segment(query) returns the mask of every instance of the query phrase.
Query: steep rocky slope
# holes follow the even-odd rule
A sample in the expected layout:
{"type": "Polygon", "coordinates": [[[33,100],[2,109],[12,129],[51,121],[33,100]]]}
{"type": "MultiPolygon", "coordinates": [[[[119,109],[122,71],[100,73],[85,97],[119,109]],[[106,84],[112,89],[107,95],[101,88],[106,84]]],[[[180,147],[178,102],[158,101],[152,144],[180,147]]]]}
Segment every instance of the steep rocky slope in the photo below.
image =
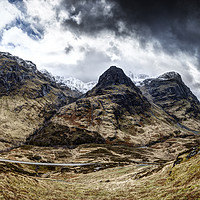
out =
{"type": "Polygon", "coordinates": [[[1,158],[35,162],[53,162],[57,163],[84,162],[97,163],[93,166],[83,167],[41,167],[36,174],[35,167],[21,164],[0,163],[0,199],[82,199],[184,199],[198,199],[200,194],[199,170],[200,154],[200,138],[198,134],[199,102],[183,82],[177,73],[167,73],[155,79],[150,79],[145,81],[140,91],[121,69],[113,66],[101,75],[97,84],[94,88],[74,101],[78,94],[65,87],[58,84],[47,74],[38,72],[34,64],[20,59],[9,54],[0,53],[0,104],[1,108],[0,117],[0,145],[1,149],[12,146],[25,141],[28,145],[24,145],[6,152],[1,153],[1,158]],[[37,173],[40,178],[34,177],[37,173]],[[193,121],[194,127],[190,125],[193,121]],[[195,127],[196,132],[192,130],[195,127]]]}
{"type": "Polygon", "coordinates": [[[62,107],[59,111],[47,124],[28,139],[28,143],[36,145],[47,146],[62,145],[71,146],[86,143],[97,143],[118,144],[122,144],[140,146],[150,144],[178,135],[186,134],[182,131],[179,131],[180,127],[175,125],[175,120],[157,106],[151,105],[134,84],[124,73],[121,69],[113,66],[108,69],[104,74],[100,76],[99,80],[96,86],[75,102],[66,106],[62,107]]]}
{"type": "Polygon", "coordinates": [[[61,87],[38,71],[36,67],[33,63],[29,61],[25,61],[19,58],[8,53],[1,52],[0,55],[0,110],[1,108],[0,117],[0,144],[1,142],[0,150],[10,146],[18,144],[25,141],[26,137],[34,132],[34,130],[40,128],[44,121],[50,118],[61,106],[65,105],[73,100],[76,95],[77,94],[66,87],[61,87]]]}
{"type": "Polygon", "coordinates": [[[189,128],[200,132],[200,103],[196,97],[184,83],[181,77],[178,73],[174,72],[169,72],[162,75],[157,78],[144,80],[143,85],[140,89],[141,89],[143,93],[148,99],[150,101],[163,108],[165,111],[176,119],[176,121],[189,128]]]}

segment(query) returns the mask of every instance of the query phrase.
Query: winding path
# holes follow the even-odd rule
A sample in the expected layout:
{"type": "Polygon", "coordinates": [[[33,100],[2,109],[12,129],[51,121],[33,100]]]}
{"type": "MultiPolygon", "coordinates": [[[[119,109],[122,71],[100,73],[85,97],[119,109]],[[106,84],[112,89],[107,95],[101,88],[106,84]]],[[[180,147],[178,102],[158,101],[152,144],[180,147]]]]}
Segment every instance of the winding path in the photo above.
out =
{"type": "Polygon", "coordinates": [[[32,162],[20,161],[14,160],[4,159],[0,159],[0,162],[14,163],[23,164],[29,165],[44,166],[53,166],[68,167],[66,166],[70,167],[83,166],[91,166],[97,164],[95,163],[67,163],[69,164],[65,163],[46,163],[32,162]]]}

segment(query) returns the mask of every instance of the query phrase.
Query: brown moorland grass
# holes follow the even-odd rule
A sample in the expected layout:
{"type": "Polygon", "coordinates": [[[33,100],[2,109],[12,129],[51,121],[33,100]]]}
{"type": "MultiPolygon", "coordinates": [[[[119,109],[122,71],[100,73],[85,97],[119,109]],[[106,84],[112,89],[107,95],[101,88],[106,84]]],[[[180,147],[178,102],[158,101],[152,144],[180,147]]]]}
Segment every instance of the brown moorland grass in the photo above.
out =
{"type": "Polygon", "coordinates": [[[100,200],[139,200],[137,199],[151,200],[169,199],[178,200],[184,199],[191,200],[200,200],[200,156],[199,154],[189,159],[186,159],[181,163],[172,168],[172,162],[161,168],[157,166],[142,166],[130,165],[122,167],[117,167],[87,174],[58,173],[53,174],[51,178],[47,179],[37,177],[33,177],[13,172],[6,172],[1,171],[0,178],[0,199],[17,200],[22,199],[33,200],[37,199],[52,200],[56,199],[61,200],[86,200],[84,199],[91,200],[95,199],[100,200]]]}

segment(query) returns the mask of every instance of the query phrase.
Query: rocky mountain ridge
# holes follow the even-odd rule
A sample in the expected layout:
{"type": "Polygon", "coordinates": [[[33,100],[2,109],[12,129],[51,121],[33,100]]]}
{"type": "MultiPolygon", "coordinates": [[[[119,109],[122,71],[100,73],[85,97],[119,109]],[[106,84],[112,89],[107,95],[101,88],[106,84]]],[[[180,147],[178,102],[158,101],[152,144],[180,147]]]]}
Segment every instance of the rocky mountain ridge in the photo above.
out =
{"type": "Polygon", "coordinates": [[[11,54],[7,52],[0,52],[1,59],[2,58],[7,58],[17,62],[17,64],[18,64],[26,68],[27,69],[33,71],[31,72],[36,72],[37,70],[36,66],[33,62],[26,60],[22,60],[24,59],[17,57],[19,56],[14,56],[11,54]]]}
{"type": "Polygon", "coordinates": [[[1,149],[15,145],[25,141],[26,137],[32,133],[37,129],[41,127],[45,120],[49,119],[60,107],[64,105],[73,101],[77,95],[77,94],[66,86],[61,86],[55,82],[51,80],[38,71],[36,67],[33,63],[29,61],[25,61],[19,58],[8,53],[0,52],[0,105],[1,109],[0,118],[0,125],[1,133],[0,135],[1,149]]]}
{"type": "Polygon", "coordinates": [[[164,109],[167,113],[175,118],[179,122],[191,129],[200,130],[199,119],[200,121],[200,103],[198,99],[184,83],[179,73],[173,72],[169,72],[155,78],[147,79],[143,81],[143,85],[140,88],[144,95],[149,101],[154,103],[164,109]]]}
{"type": "MultiPolygon", "coordinates": [[[[198,117],[199,102],[183,82],[179,74],[173,72],[167,73],[157,78],[151,78],[145,79],[139,88],[126,75],[122,69],[113,66],[101,75],[96,86],[76,100],[80,93],[71,90],[66,86],[57,82],[51,74],[45,71],[41,72],[30,62],[21,60],[9,54],[2,53],[0,58],[2,82],[0,90],[1,95],[2,115],[0,119],[2,120],[2,132],[0,140],[7,146],[17,142],[24,142],[26,138],[28,144],[43,146],[47,146],[62,145],[71,147],[86,143],[121,144],[136,146],[152,145],[173,137],[184,137],[199,132],[198,121],[198,117]],[[185,109],[188,115],[185,120],[179,119],[178,113],[185,109]],[[195,127],[189,126],[191,121],[195,122],[195,127]],[[25,67],[30,63],[30,67],[25,67]],[[16,121],[13,126],[12,121],[16,121]],[[185,104],[181,104],[184,100],[185,104]],[[170,106],[163,106],[168,104],[170,106]]],[[[144,75],[140,78],[145,78],[148,76],[144,75]]]]}
{"type": "Polygon", "coordinates": [[[145,79],[138,87],[125,74],[122,69],[112,66],[101,75],[96,86],[84,94],[70,89],[65,85],[57,82],[48,72],[39,72],[31,62],[21,60],[9,54],[0,53],[0,141],[0,148],[1,158],[31,162],[70,163],[93,163],[94,165],[82,167],[67,167],[59,168],[51,166],[47,167],[34,167],[21,164],[1,163],[0,172],[1,177],[0,186],[0,197],[8,199],[16,198],[21,199],[49,199],[49,181],[55,198],[65,199],[71,197],[85,199],[89,197],[101,199],[109,198],[136,199],[162,198],[173,199],[190,198],[195,199],[199,197],[199,166],[200,154],[199,119],[200,103],[190,90],[183,82],[180,75],[174,72],[169,72],[158,77],[145,79]]]}
{"type": "MultiPolygon", "coordinates": [[[[72,90],[77,91],[83,94],[84,94],[93,88],[97,83],[97,81],[84,82],[74,77],[68,77],[58,76],[54,76],[46,70],[40,70],[41,74],[42,73],[50,79],[57,82],[59,84],[63,86],[67,86],[68,87],[72,90]]],[[[136,86],[138,86],[142,85],[144,80],[150,78],[150,76],[145,74],[134,74],[133,72],[129,71],[126,74],[132,81],[136,86]]]]}
{"type": "Polygon", "coordinates": [[[28,140],[29,144],[42,146],[61,145],[74,146],[86,143],[94,143],[123,144],[137,146],[152,144],[157,141],[161,141],[165,138],[184,135],[187,134],[176,124],[176,120],[162,109],[154,104],[150,104],[148,100],[142,94],[139,88],[135,86],[131,79],[127,77],[121,69],[113,66],[101,75],[97,84],[93,89],[88,92],[75,102],[62,107],[47,124],[34,135],[31,136],[28,140]]]}

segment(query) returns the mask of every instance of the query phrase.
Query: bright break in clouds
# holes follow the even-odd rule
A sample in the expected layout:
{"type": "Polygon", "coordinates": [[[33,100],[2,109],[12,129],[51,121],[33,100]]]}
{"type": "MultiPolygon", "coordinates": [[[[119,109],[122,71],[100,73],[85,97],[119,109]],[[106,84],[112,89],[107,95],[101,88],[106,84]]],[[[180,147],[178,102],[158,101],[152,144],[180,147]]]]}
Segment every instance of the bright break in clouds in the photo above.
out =
{"type": "Polygon", "coordinates": [[[86,81],[96,80],[100,74],[104,71],[111,65],[116,65],[127,71],[138,73],[148,74],[154,76],[161,74],[167,71],[175,71],[181,74],[184,80],[200,99],[200,93],[199,89],[200,81],[199,53],[200,43],[200,8],[199,1],[191,0],[160,1],[158,0],[135,0],[131,1],[125,0],[7,0],[0,0],[1,17],[0,24],[0,51],[7,51],[24,59],[33,61],[39,69],[46,69],[54,74],[68,77],[72,76],[80,79],[86,81]]]}

